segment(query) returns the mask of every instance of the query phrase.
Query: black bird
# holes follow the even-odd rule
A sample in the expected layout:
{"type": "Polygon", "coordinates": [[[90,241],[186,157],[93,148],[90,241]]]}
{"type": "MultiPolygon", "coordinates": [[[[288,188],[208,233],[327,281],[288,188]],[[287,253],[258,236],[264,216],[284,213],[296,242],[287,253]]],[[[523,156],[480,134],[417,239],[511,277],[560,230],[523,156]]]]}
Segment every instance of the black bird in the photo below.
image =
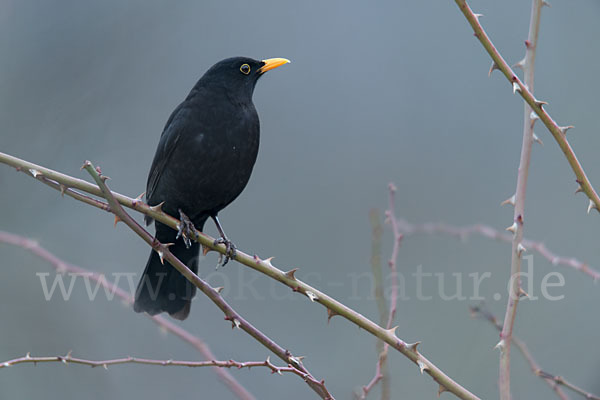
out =
{"type": "MultiPolygon", "coordinates": [[[[146,196],[148,204],[154,206],[164,202],[162,210],[175,218],[184,213],[200,232],[208,218],[213,218],[221,236],[220,241],[235,249],[227,239],[217,217],[218,213],[235,199],[244,189],[249,179],[256,160],[259,144],[259,119],[252,98],[256,82],[265,72],[290,62],[282,58],[274,58],[260,61],[243,57],[233,57],[219,62],[210,68],[195,85],[187,97],[173,112],[167,122],[160,139],[147,181],[146,196]]],[[[182,320],[187,318],[196,288],[171,265],[162,263],[158,254],[153,250],[136,291],[134,307],[135,312],[146,312],[152,315],[167,311],[174,318],[182,320]]],[[[176,231],[156,221],[156,238],[162,243],[175,243],[168,249],[196,274],[198,269],[199,244],[195,242],[188,247],[184,241],[177,238],[176,231]]]]}

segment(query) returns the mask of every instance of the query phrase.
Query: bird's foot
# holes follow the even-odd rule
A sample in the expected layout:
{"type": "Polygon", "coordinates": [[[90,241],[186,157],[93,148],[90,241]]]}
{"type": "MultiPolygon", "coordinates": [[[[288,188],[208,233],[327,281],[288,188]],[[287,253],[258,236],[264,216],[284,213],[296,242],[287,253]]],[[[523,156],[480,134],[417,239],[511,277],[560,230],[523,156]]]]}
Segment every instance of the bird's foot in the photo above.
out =
{"type": "Polygon", "coordinates": [[[176,239],[182,238],[187,249],[191,247],[191,237],[194,236],[196,229],[191,221],[188,216],[184,213],[179,208],[180,219],[180,223],[178,226],[178,231],[176,239]]]}
{"type": "Polygon", "coordinates": [[[237,251],[236,247],[233,242],[232,242],[225,237],[220,238],[215,240],[214,243],[215,246],[219,244],[225,244],[226,248],[225,254],[220,254],[219,259],[217,265],[217,269],[220,267],[224,267],[229,261],[231,259],[235,258],[237,251]]]}

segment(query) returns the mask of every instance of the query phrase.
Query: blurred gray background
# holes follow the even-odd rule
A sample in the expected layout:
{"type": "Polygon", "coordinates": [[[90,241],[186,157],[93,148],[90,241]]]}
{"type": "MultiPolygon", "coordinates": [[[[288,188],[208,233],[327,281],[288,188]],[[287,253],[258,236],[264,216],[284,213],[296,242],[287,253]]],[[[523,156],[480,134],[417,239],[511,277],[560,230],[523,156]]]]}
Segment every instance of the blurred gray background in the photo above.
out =
{"type": "MultiPolygon", "coordinates": [[[[86,158],[101,166],[116,191],[135,197],[144,190],[148,171],[161,130],[169,115],[207,68],[220,59],[235,55],[290,58],[292,63],[267,74],[257,86],[254,98],[262,123],[261,149],[252,179],[242,196],[220,215],[227,233],[242,250],[265,257],[275,256],[274,264],[281,268],[299,267],[299,276],[376,321],[379,315],[366,278],[353,285],[359,273],[370,273],[370,208],[386,209],[388,181],[398,185],[397,214],[412,222],[443,221],[458,225],[480,222],[502,229],[512,223],[512,209],[498,205],[514,191],[522,133],[523,103],[499,73],[487,78],[490,61],[453,1],[409,2],[308,1],[304,2],[184,1],[0,1],[0,150],[87,180],[80,167],[86,158]]],[[[0,244],[2,272],[0,283],[0,361],[24,355],[72,354],[83,358],[104,359],[130,355],[163,359],[198,359],[198,353],[176,337],[162,334],[151,321],[103,295],[90,302],[81,280],[76,284],[71,299],[45,301],[37,272],[53,272],[48,264],[18,248],[0,244]]],[[[497,399],[498,333],[487,323],[469,318],[469,301],[443,301],[437,293],[437,280],[428,280],[424,290],[433,300],[418,302],[410,275],[421,265],[424,272],[447,273],[447,293],[453,293],[451,272],[462,272],[464,294],[470,295],[468,272],[493,273],[480,287],[490,309],[503,318],[510,257],[510,246],[473,236],[466,245],[453,238],[417,236],[404,240],[398,260],[410,300],[400,302],[397,317],[398,335],[406,341],[422,341],[421,351],[447,373],[482,398],[497,399]]],[[[207,256],[199,272],[215,286],[226,285],[225,297],[240,313],[293,353],[306,356],[305,364],[340,399],[347,399],[373,376],[376,359],[374,338],[339,317],[327,324],[325,309],[234,262],[215,274],[215,255],[207,256]]],[[[5,166],[0,166],[0,229],[29,236],[65,260],[100,273],[141,272],[150,250],[144,242],[107,214],[74,201],[5,166]]],[[[568,136],[590,178],[599,189],[598,136],[599,2],[584,0],[575,2],[557,1],[543,11],[536,71],[536,93],[559,124],[577,126],[568,136]]],[[[600,349],[597,345],[599,288],[588,276],[535,257],[533,282],[536,296],[545,273],[559,271],[567,284],[550,292],[566,296],[561,301],[523,301],[518,310],[515,334],[524,339],[543,368],[599,393],[600,349]]],[[[104,369],[57,365],[20,365],[0,371],[0,398],[221,398],[235,398],[210,370],[127,365],[104,369]]],[[[586,214],[587,199],[574,195],[574,176],[549,133],[539,123],[536,131],[545,144],[534,148],[526,206],[526,236],[541,241],[561,255],[574,256],[599,268],[598,241],[600,218],[586,214]]],[[[261,360],[269,353],[241,331],[232,329],[215,306],[199,294],[184,327],[207,341],[219,359],[261,360]]],[[[531,2],[510,0],[501,2],[475,1],[471,4],[498,48],[511,64],[523,57],[531,2]]],[[[255,369],[230,372],[259,399],[304,399],[316,397],[298,377],[255,369]]],[[[394,398],[435,399],[438,386],[403,356],[390,353],[394,398]]],[[[512,375],[514,399],[546,399],[554,393],[529,371],[522,357],[514,350],[512,375]]],[[[392,237],[386,226],[383,257],[389,257],[392,237]]]]}

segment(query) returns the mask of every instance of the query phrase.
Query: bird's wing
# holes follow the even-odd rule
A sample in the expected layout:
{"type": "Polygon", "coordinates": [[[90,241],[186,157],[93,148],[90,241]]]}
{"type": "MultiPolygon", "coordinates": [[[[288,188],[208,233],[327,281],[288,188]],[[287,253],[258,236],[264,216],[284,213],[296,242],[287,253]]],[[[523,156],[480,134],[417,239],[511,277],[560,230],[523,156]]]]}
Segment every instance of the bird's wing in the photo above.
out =
{"type": "Polygon", "coordinates": [[[151,203],[153,194],[160,180],[161,175],[165,167],[168,163],[178,143],[184,128],[183,119],[181,115],[184,108],[184,102],[175,109],[169,118],[162,133],[150,171],[148,178],[146,190],[146,199],[151,203]]]}

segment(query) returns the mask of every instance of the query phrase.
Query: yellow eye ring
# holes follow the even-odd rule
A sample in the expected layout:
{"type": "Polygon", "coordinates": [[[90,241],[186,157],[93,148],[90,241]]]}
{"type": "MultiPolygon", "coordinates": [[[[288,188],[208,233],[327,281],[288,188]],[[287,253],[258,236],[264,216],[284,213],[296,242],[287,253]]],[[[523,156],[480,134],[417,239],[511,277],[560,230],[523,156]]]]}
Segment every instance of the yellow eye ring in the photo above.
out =
{"type": "Polygon", "coordinates": [[[249,65],[249,64],[244,63],[246,64],[241,65],[240,70],[243,74],[248,75],[250,73],[251,69],[249,65]]]}

